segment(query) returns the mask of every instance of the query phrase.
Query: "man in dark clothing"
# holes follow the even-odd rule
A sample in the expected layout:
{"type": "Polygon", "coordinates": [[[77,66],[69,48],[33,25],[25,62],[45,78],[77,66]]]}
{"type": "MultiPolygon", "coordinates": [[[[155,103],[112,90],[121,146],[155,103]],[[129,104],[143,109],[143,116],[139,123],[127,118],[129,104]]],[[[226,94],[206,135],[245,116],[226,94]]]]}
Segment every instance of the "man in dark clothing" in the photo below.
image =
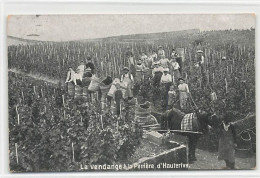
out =
{"type": "Polygon", "coordinates": [[[91,60],[91,57],[89,56],[88,55],[87,59],[86,63],[87,61],[86,65],[86,69],[90,68],[91,69],[91,73],[94,74],[95,72],[95,68],[94,64],[91,60]]]}
{"type": "Polygon", "coordinates": [[[121,103],[120,105],[122,98],[123,100],[123,94],[121,89],[120,91],[120,84],[118,84],[116,85],[117,91],[116,89],[115,95],[116,109],[117,116],[119,117],[121,113],[121,103]]]}

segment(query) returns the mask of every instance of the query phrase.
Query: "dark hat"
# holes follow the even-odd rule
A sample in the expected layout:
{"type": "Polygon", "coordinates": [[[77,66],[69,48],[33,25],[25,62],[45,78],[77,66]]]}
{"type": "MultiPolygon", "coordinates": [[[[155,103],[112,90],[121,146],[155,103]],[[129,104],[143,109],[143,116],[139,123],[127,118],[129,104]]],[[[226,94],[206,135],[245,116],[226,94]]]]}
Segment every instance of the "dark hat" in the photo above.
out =
{"type": "Polygon", "coordinates": [[[182,78],[178,78],[178,81],[182,81],[180,80],[186,81],[182,78]]]}
{"type": "Polygon", "coordinates": [[[128,67],[124,67],[123,70],[125,70],[129,71],[129,68],[128,67]]]}

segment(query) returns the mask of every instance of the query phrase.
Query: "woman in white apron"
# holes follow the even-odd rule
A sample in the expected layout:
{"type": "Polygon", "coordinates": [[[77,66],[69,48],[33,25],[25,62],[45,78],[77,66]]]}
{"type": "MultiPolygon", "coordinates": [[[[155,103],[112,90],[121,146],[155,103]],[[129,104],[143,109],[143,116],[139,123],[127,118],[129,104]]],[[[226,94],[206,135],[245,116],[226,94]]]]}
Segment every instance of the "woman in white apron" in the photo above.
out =
{"type": "Polygon", "coordinates": [[[126,91],[124,95],[125,100],[126,98],[131,99],[133,96],[133,89],[134,79],[131,73],[129,73],[129,68],[125,67],[124,66],[123,73],[124,73],[121,77],[121,81],[124,85],[126,87],[126,91]]]}

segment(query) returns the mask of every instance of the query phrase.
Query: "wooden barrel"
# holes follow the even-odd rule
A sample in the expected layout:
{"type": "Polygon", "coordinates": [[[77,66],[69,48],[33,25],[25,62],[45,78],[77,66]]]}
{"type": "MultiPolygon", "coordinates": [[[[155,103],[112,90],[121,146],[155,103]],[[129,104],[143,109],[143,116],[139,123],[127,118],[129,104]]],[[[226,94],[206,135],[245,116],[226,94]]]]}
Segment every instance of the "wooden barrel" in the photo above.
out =
{"type": "Polygon", "coordinates": [[[243,132],[245,130],[250,129],[255,127],[256,123],[256,115],[253,113],[248,114],[244,119],[242,119],[238,120],[234,122],[234,126],[237,134],[239,134],[243,132]]]}
{"type": "Polygon", "coordinates": [[[75,94],[75,88],[74,84],[70,82],[69,84],[68,82],[68,95],[70,96],[74,96],[75,94]]]}
{"type": "Polygon", "coordinates": [[[147,108],[141,108],[141,107],[137,105],[135,109],[135,116],[138,118],[145,118],[151,115],[151,107],[147,108]]]}
{"type": "Polygon", "coordinates": [[[78,97],[82,97],[83,93],[83,88],[77,85],[75,87],[75,98],[78,97]]]}
{"type": "Polygon", "coordinates": [[[244,157],[249,157],[251,156],[253,151],[252,149],[251,134],[247,131],[243,131],[242,133],[238,135],[237,139],[236,156],[239,157],[246,158],[244,157]]]}

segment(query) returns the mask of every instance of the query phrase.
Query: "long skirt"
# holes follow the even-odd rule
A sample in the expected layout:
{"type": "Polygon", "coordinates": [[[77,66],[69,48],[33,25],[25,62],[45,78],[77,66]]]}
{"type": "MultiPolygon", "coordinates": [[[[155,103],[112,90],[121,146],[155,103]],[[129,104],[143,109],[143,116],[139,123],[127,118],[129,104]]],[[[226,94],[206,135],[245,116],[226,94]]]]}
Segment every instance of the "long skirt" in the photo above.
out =
{"type": "Polygon", "coordinates": [[[177,69],[178,70],[173,70],[173,74],[175,83],[177,83],[178,80],[181,76],[179,70],[177,69]]]}
{"type": "Polygon", "coordinates": [[[226,160],[232,163],[235,162],[235,152],[234,139],[231,130],[226,131],[223,129],[221,129],[221,135],[220,135],[218,151],[219,151],[218,159],[221,160],[226,160]]]}
{"type": "Polygon", "coordinates": [[[180,109],[183,110],[187,109],[187,104],[188,96],[187,92],[180,92],[179,95],[180,105],[180,109]]]}

